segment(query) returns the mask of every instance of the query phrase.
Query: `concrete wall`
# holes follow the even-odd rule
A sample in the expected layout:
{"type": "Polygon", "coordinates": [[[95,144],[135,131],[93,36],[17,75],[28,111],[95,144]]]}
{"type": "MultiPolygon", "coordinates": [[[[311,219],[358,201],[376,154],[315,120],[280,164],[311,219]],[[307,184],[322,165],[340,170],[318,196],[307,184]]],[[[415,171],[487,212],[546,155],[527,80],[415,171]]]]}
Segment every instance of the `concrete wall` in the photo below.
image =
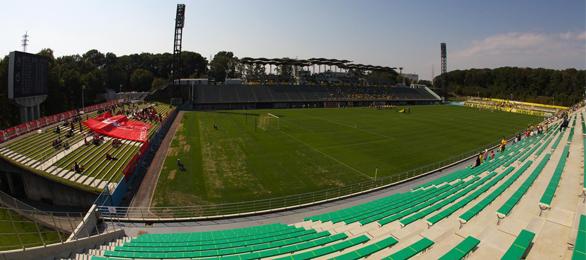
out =
{"type": "Polygon", "coordinates": [[[13,196],[19,198],[25,198],[36,201],[40,201],[49,204],[83,208],[87,209],[91,206],[97,197],[97,194],[76,189],[71,187],[49,179],[15,166],[0,158],[0,189],[13,196]]]}
{"type": "Polygon", "coordinates": [[[52,244],[51,245],[28,248],[24,251],[22,250],[0,251],[0,260],[29,260],[27,259],[44,260],[74,257],[73,256],[77,253],[82,253],[110,242],[122,237],[125,235],[124,230],[119,230],[107,233],[68,242],[52,244]]]}
{"type": "Polygon", "coordinates": [[[82,220],[77,226],[74,231],[70,235],[70,236],[67,240],[68,242],[85,237],[91,236],[97,228],[98,221],[98,217],[96,209],[96,205],[94,203],[82,220]]]}

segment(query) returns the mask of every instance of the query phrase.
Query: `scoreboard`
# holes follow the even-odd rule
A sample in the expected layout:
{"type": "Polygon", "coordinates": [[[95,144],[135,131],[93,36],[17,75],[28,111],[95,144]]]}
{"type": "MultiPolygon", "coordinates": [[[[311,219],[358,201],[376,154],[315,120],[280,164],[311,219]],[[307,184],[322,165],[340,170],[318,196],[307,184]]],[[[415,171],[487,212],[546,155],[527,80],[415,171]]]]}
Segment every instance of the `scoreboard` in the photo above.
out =
{"type": "Polygon", "coordinates": [[[8,98],[12,99],[35,96],[44,95],[48,94],[48,59],[43,56],[17,51],[12,51],[9,56],[8,93],[8,98]]]}

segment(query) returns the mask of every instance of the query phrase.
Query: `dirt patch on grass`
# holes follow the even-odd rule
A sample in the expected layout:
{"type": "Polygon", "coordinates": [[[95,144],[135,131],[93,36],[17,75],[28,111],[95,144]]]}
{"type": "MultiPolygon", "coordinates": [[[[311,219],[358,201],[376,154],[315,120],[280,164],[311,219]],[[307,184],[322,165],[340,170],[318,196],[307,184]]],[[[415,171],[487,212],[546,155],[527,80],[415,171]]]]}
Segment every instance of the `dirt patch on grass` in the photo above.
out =
{"type": "Polygon", "coordinates": [[[189,144],[185,144],[183,147],[183,151],[185,152],[189,152],[191,147],[191,145],[189,144]]]}
{"type": "Polygon", "coordinates": [[[177,147],[169,147],[168,150],[168,156],[170,157],[174,157],[178,156],[179,153],[177,147]]]}
{"type": "Polygon", "coordinates": [[[177,170],[171,170],[168,175],[167,178],[169,180],[174,180],[175,178],[175,177],[177,170]]]}
{"type": "Polygon", "coordinates": [[[177,137],[180,146],[183,146],[187,144],[186,138],[185,135],[182,134],[178,135],[178,139],[177,137]]]}

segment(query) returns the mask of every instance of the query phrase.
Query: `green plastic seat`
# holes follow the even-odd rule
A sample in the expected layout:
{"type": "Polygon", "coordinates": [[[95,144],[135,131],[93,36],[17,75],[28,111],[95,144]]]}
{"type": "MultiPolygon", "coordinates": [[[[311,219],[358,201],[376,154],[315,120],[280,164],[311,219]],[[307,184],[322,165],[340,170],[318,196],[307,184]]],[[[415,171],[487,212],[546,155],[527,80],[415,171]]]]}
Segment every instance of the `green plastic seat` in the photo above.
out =
{"type": "Polygon", "coordinates": [[[433,241],[425,237],[405,248],[389,256],[384,258],[385,259],[396,260],[405,260],[410,258],[420,253],[426,249],[432,246],[434,243],[433,241]]]}
{"type": "Polygon", "coordinates": [[[451,260],[462,259],[477,247],[477,246],[480,242],[481,241],[471,236],[468,236],[467,238],[462,241],[452,249],[444,255],[438,259],[443,260],[451,260]]]}
{"type": "Polygon", "coordinates": [[[516,238],[513,243],[505,253],[501,259],[505,260],[509,260],[520,259],[524,256],[527,250],[532,243],[534,236],[535,238],[535,233],[527,230],[522,230],[516,238]]]}

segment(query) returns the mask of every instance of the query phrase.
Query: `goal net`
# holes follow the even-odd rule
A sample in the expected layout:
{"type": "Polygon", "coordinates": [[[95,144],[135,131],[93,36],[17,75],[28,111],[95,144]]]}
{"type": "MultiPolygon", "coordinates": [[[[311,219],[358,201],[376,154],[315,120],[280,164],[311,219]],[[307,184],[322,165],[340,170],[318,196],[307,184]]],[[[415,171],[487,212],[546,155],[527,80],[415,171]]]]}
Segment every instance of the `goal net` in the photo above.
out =
{"type": "Polygon", "coordinates": [[[260,114],[257,120],[257,127],[265,131],[274,130],[278,130],[279,128],[279,122],[280,118],[277,116],[271,113],[260,114]]]}

